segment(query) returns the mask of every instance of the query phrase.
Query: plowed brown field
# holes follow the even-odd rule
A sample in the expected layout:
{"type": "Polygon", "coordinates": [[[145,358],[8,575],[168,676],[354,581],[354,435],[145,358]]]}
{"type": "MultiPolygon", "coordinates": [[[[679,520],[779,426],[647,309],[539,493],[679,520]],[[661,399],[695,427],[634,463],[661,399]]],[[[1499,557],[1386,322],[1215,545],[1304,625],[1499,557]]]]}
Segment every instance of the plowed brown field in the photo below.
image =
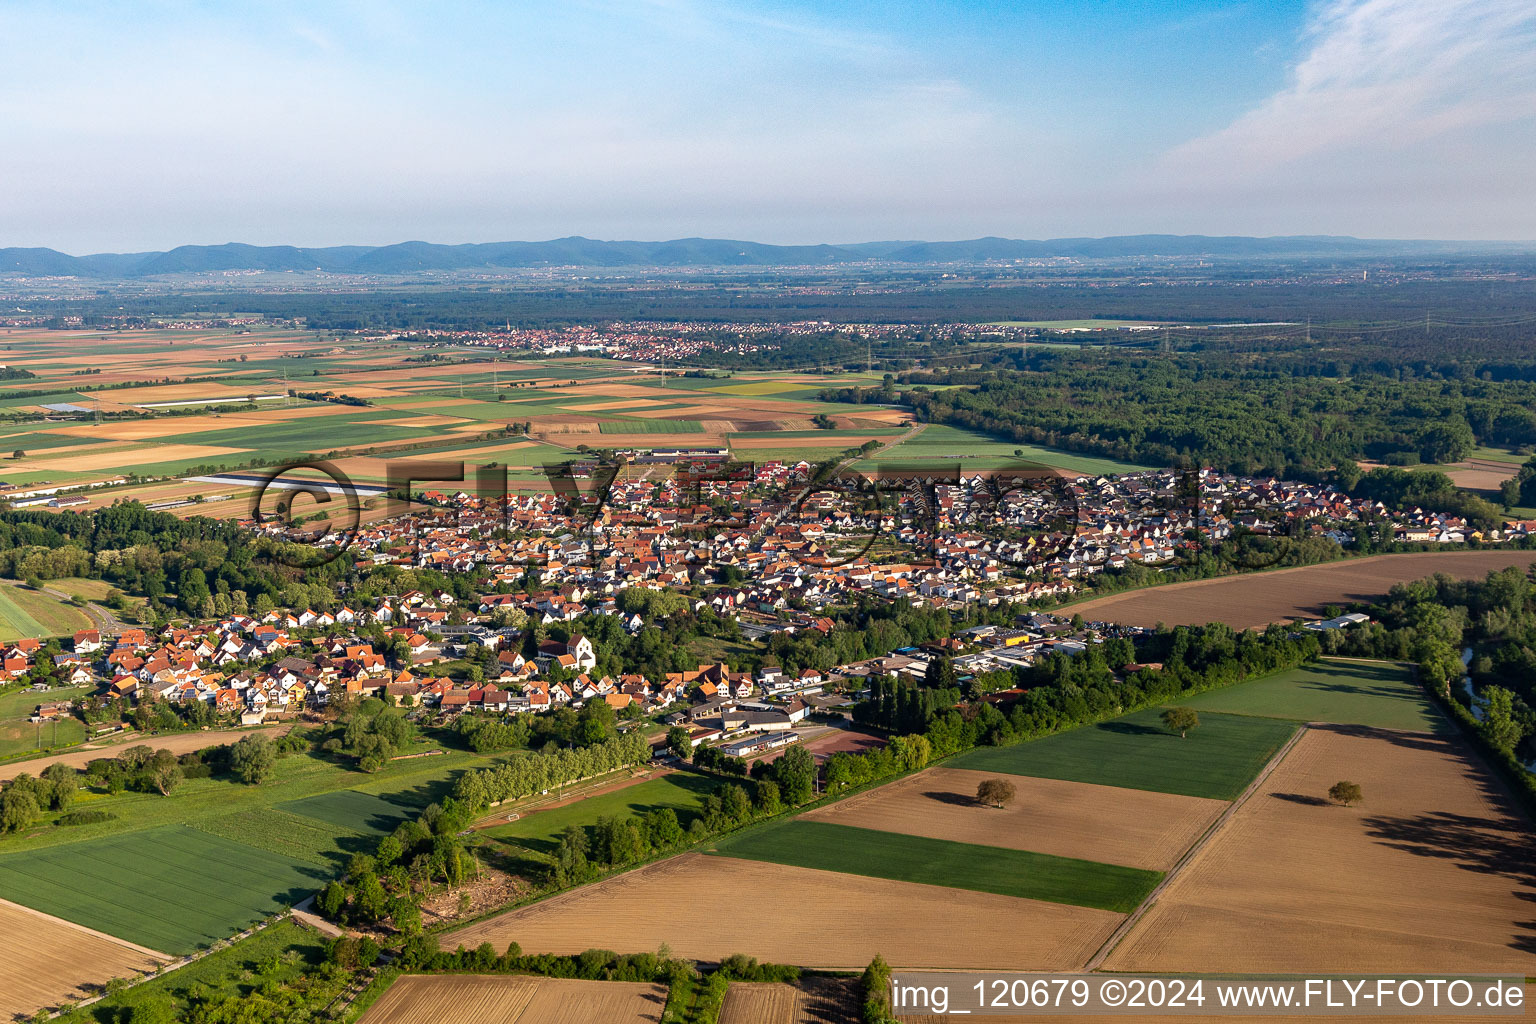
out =
{"type": "Polygon", "coordinates": [[[1018,795],[1006,809],[977,805],[974,798],[979,783],[997,773],[943,768],[934,768],[808,813],[805,819],[990,846],[1004,847],[1155,870],[1167,870],[1229,805],[1223,801],[1039,778],[1008,777],[1018,795]]]}
{"type": "MultiPolygon", "coordinates": [[[[1176,1016],[1172,1015],[1139,1015],[1124,1011],[1117,1014],[1060,1015],[1056,1014],[1009,1014],[980,1017],[973,1015],[901,1015],[898,1019],[904,1024],[961,1024],[979,1019],[989,1024],[1050,1024],[1055,1021],[1064,1024],[1121,1024],[1138,1019],[1153,1024],[1157,1022],[1190,1021],[1200,1024],[1255,1024],[1261,1020],[1264,1024],[1312,1024],[1329,1018],[1316,1014],[1308,1016],[1286,1015],[1230,1015],[1224,1014],[1176,1016]]],[[[1345,1020],[1368,1021],[1372,1024],[1423,1024],[1436,1018],[1431,1015],[1390,1015],[1336,1018],[1345,1020]]],[[[1474,1014],[1443,1018],[1461,1024],[1481,1024],[1512,1020],[1508,1014],[1474,1014]]],[[[1536,999],[1536,985],[1525,985],[1524,1005],[1529,1008],[1536,999]]],[[[1206,987],[1206,1007],[1211,1006],[1210,987],[1206,987]]],[[[1096,985],[1099,981],[1093,976],[1088,976],[1089,985],[1096,985]]]]}
{"type": "Polygon", "coordinates": [[[668,993],[661,985],[557,979],[506,975],[482,976],[470,975],[436,976],[406,975],[395,982],[361,1019],[361,1024],[436,1024],[451,1020],[458,1024],[657,1024],[660,1019],[668,993]]]}
{"type": "Polygon", "coordinates": [[[1083,965],[1123,919],[1114,913],[982,893],[688,853],[445,934],[444,948],[488,942],[499,949],[516,940],[528,952],[574,953],[593,947],[620,950],[654,949],[664,942],[679,956],[710,960],[738,952],[766,960],[809,967],[863,969],[877,952],[903,967],[1069,970],[1083,965]]]}
{"type": "Polygon", "coordinates": [[[1536,930],[1530,905],[1536,898],[1536,848],[1531,823],[1512,808],[1458,739],[1330,725],[1311,729],[1267,780],[1178,875],[1105,963],[1105,970],[1141,972],[1324,972],[1379,973],[1436,971],[1536,975],[1536,930]],[[1343,778],[1363,786],[1364,803],[1351,809],[1332,805],[1325,799],[1329,786],[1343,778]]]}
{"type": "Polygon", "coordinates": [[[1479,578],[1492,571],[1515,565],[1527,567],[1536,561],[1536,551],[1499,550],[1461,551],[1383,555],[1239,576],[1166,585],[1096,599],[1070,606],[1089,620],[1149,626],[1162,622],[1171,625],[1196,625],[1221,621],[1235,628],[1253,628],[1298,617],[1320,617],[1325,606],[1375,598],[1387,593],[1393,585],[1440,573],[1460,578],[1479,578]]]}
{"type": "Polygon", "coordinates": [[[755,983],[733,983],[727,991],[718,1024],[854,1024],[858,1019],[855,983],[851,980],[822,977],[805,977],[795,984],[755,983]]]}
{"type": "Polygon", "coordinates": [[[66,1001],[77,1001],[95,993],[94,988],[116,977],[131,978],[171,958],[41,913],[0,900],[0,934],[6,938],[6,954],[0,958],[0,1017],[22,1019],[44,1008],[54,1008],[66,1001]]]}

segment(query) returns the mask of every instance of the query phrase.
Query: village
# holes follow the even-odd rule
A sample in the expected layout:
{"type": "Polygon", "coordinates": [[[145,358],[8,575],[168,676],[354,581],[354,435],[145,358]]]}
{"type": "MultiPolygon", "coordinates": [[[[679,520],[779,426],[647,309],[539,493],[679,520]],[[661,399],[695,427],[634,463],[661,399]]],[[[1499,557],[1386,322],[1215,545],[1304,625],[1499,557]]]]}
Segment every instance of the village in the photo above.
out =
{"type": "MultiPolygon", "coordinates": [[[[1006,625],[977,627],[920,647],[907,646],[827,669],[737,671],[720,659],[678,673],[598,672],[599,653],[579,628],[588,616],[615,617],[625,635],[635,636],[655,622],[620,605],[627,588],[686,594],[686,608],[735,623],[743,637],[760,642],[776,634],[826,636],[837,626],[825,611],[861,598],[946,609],[1042,606],[1087,592],[1094,576],[1136,564],[1151,570],[1183,564],[1205,539],[1300,537],[1348,548],[1368,529],[1389,540],[1457,544],[1523,535],[1527,523],[1484,538],[1456,519],[1353,500],[1325,488],[1201,472],[1196,490],[1173,472],[1068,480],[1050,489],[1018,489],[998,499],[996,485],[979,476],[934,485],[928,496],[906,492],[894,514],[868,516],[834,494],[794,503],[784,496],[804,484],[811,467],[764,463],[750,480],[616,482],[601,509],[570,508],[553,495],[512,495],[504,508],[464,492],[427,491],[415,512],[361,529],[346,554],[363,574],[385,565],[470,575],[484,591],[466,602],[445,590],[410,590],[371,602],[230,616],[212,622],[76,632],[71,650],[52,653],[51,682],[98,689],[74,702],[128,709],[147,699],[182,709],[202,706],[196,720],[248,725],[321,714],[336,703],[373,697],[444,724],[465,713],[511,716],[604,702],[624,721],[684,725],[694,745],[720,745],[729,756],[748,757],[798,741],[810,715],[824,722],[843,719],[875,675],[922,681],[935,657],[949,662],[962,680],[1019,673],[1051,655],[1075,656],[1107,638],[1146,631],[1041,610],[1020,612],[1006,625]],[[884,529],[890,541],[846,561],[832,557],[839,543],[884,529]],[[722,497],[736,505],[728,526],[712,504],[722,497]],[[1061,494],[1070,499],[1073,522],[1061,519],[1061,494]],[[554,625],[558,638],[526,637],[554,625]]],[[[37,640],[23,640],[5,652],[4,679],[24,678],[48,652],[37,640]]],[[[40,695],[37,721],[73,713],[72,706],[40,695]]],[[[1344,616],[1313,628],[1339,628],[1354,621],[1344,616]]]]}

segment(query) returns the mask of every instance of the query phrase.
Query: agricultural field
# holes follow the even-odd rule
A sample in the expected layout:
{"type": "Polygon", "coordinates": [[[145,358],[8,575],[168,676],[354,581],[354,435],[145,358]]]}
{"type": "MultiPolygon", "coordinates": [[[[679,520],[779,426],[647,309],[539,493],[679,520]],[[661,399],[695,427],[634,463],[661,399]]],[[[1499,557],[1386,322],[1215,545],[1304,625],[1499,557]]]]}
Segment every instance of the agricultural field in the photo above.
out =
{"type": "Polygon", "coordinates": [[[0,889],[25,905],[141,945],[174,954],[189,954],[302,900],[329,877],[329,872],[310,864],[268,852],[252,857],[251,847],[185,826],[166,826],[37,851],[0,855],[0,889]]]}
{"type": "Polygon", "coordinates": [[[1352,726],[1311,727],[1264,783],[1179,873],[1103,964],[1106,970],[1131,972],[1296,973],[1337,970],[1342,963],[1361,973],[1403,974],[1429,971],[1536,976],[1536,937],[1529,907],[1536,884],[1533,823],[1514,808],[1460,739],[1352,726]],[[1341,778],[1360,784],[1364,802],[1354,807],[1335,806],[1327,798],[1328,789],[1341,778]]]}
{"type": "Polygon", "coordinates": [[[7,939],[6,957],[0,958],[0,1017],[23,1019],[42,1009],[94,995],[96,988],[114,978],[129,979],[150,971],[169,958],[156,951],[139,947],[0,899],[0,931],[7,939]]]}
{"type": "Polygon", "coordinates": [[[470,948],[487,941],[499,949],[516,940],[528,952],[574,953],[593,947],[621,950],[654,948],[664,941],[677,955],[713,961],[737,951],[764,960],[816,968],[862,970],[876,953],[906,967],[1065,970],[1081,968],[1124,918],[1104,910],[688,852],[444,934],[443,946],[470,948]],[[701,898],[701,893],[730,893],[730,899],[701,898]]]}
{"type": "Polygon", "coordinates": [[[724,856],[941,887],[957,888],[1124,913],[1134,910],[1163,877],[1158,872],[1013,849],[854,827],[822,821],[794,820],[745,831],[717,845],[715,851],[724,856]]]}
{"type": "Polygon", "coordinates": [[[342,828],[381,835],[389,833],[402,821],[413,816],[429,802],[430,798],[417,801],[409,794],[387,797],[346,789],[277,805],[277,809],[342,828]]]}
{"type": "Polygon", "coordinates": [[[23,638],[69,637],[79,630],[91,628],[92,622],[84,611],[52,596],[23,586],[0,585],[0,643],[23,638]]]}
{"type": "MultiPolygon", "coordinates": [[[[443,794],[456,772],[489,759],[453,751],[442,756],[393,762],[374,776],[364,776],[312,754],[279,758],[271,779],[255,787],[220,778],[186,780],[170,795],[83,791],[70,808],[108,812],[110,820],[67,827],[52,824],[56,811],[22,834],[0,840],[0,888],[15,902],[168,953],[186,953],[304,899],[335,875],[350,855],[373,848],[383,812],[397,819],[443,794]],[[75,883],[84,876],[94,880],[85,892],[75,883]],[[293,813],[291,805],[301,805],[307,813],[293,813]]],[[[153,747],[195,749],[242,736],[209,732],[144,738],[153,747]]],[[[122,745],[63,754],[77,764],[91,758],[112,756],[122,745]]],[[[37,773],[46,758],[4,766],[0,771],[37,773]]]]}
{"type": "Polygon", "coordinates": [[[361,1019],[362,1024],[434,1024],[449,1019],[462,1024],[658,1024],[668,995],[662,985],[503,975],[486,976],[466,975],[442,976],[407,975],[397,979],[361,1019]]]}
{"type": "Polygon", "coordinates": [[[804,976],[796,984],[774,983],[731,983],[721,1009],[718,1024],[851,1024],[858,1019],[858,996],[856,984],[852,980],[819,976],[804,976]]]}
{"type": "Polygon", "coordinates": [[[1022,466],[1026,468],[1049,467],[1074,475],[1120,474],[1144,470],[1143,466],[1036,446],[1003,441],[980,433],[945,425],[926,425],[916,436],[855,465],[862,471],[871,472],[880,464],[908,466],[914,464],[965,470],[994,470],[1022,466]]]}
{"type": "Polygon", "coordinates": [[[1470,580],[1513,565],[1528,569],[1536,560],[1536,550],[1500,550],[1419,552],[1351,558],[1329,563],[1159,586],[1083,601],[1069,607],[1089,621],[1105,621],[1136,625],[1200,625],[1216,621],[1237,629],[1258,628],[1274,622],[1321,617],[1327,605],[1343,606],[1384,596],[1393,585],[1441,573],[1470,580]]]}
{"type": "Polygon", "coordinates": [[[1325,658],[1317,663],[1301,666],[1260,679],[1204,693],[1179,702],[1200,712],[1210,711],[1346,725],[1359,725],[1405,731],[1432,731],[1446,724],[1406,666],[1391,663],[1325,658]]]}
{"type": "Polygon", "coordinates": [[[1184,738],[1168,731],[1159,721],[1160,710],[1149,709],[1122,717],[1012,746],[976,748],[949,761],[951,767],[1152,791],[1226,801],[1235,799],[1296,730],[1295,723],[1254,717],[1208,713],[1200,714],[1200,725],[1184,738]]]}
{"type": "Polygon", "coordinates": [[[909,416],[897,408],[819,402],[822,388],[879,379],[862,374],[747,373],[702,379],[662,375],[649,366],[589,357],[546,359],[487,358],[478,352],[426,357],[405,343],[260,329],[251,331],[0,332],[13,364],[40,374],[39,381],[16,382],[19,396],[0,400],[0,413],[19,417],[0,426],[0,452],[15,452],[0,477],[14,487],[91,484],[88,508],[127,498],[168,505],[177,516],[246,517],[245,489],[184,478],[323,457],[336,461],[355,482],[383,482],[390,459],[437,457],[508,464],[519,489],[542,484],[537,467],[577,456],[578,448],[732,446],[742,458],[815,459],[877,439],[894,439],[906,429],[909,416]],[[81,356],[111,354],[112,372],[75,375],[81,356]],[[290,393],[345,395],[353,404],[302,398],[290,393]],[[833,429],[816,429],[816,414],[831,416],[833,429]],[[509,443],[506,429],[513,423],[528,430],[509,443]],[[80,412],[48,413],[43,404],[70,406],[80,412]],[[179,505],[195,496],[214,500],[179,505]]]}
{"type": "Polygon", "coordinates": [[[1228,806],[1224,801],[1050,779],[1011,776],[1017,795],[1005,809],[979,805],[974,798],[980,781],[997,777],[990,773],[938,766],[809,812],[804,819],[986,846],[1027,850],[1050,855],[1165,872],[1228,806]]]}

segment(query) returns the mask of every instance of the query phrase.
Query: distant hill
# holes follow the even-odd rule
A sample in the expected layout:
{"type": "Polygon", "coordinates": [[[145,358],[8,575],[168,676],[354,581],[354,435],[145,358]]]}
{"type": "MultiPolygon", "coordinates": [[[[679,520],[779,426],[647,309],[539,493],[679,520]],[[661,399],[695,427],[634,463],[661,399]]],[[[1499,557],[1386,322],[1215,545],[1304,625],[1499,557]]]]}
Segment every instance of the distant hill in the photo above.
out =
{"type": "Polygon", "coordinates": [[[1022,240],[993,237],[948,242],[892,241],[831,245],[775,245],[739,240],[691,238],[662,241],[604,241],[575,236],[551,240],[448,245],[414,241],[382,246],[341,246],[314,248],[228,244],[181,246],[167,252],[72,256],[49,248],[0,248],[0,275],[53,277],[70,276],[103,279],[230,271],[323,271],[345,274],[399,275],[428,272],[545,267],[643,268],[828,266],[870,262],[909,264],[965,264],[1060,257],[1093,259],[1114,258],[1410,255],[1533,252],[1536,244],[1520,243],[1360,239],[1344,236],[1215,237],[1192,235],[1139,235],[1110,237],[1022,240]]]}

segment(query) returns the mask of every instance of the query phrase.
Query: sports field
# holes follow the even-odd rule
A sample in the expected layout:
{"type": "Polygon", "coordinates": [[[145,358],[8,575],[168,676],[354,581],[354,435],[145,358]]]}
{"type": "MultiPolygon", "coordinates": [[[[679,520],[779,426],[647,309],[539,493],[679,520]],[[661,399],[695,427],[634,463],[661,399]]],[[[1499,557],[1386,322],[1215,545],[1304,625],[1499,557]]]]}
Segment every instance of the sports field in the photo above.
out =
{"type": "Polygon", "coordinates": [[[714,849],[721,855],[863,876],[955,888],[1126,913],[1134,909],[1157,884],[1162,873],[1000,847],[984,846],[815,821],[793,820],[777,825],[748,831],[718,844],[714,849]]]}
{"type": "Polygon", "coordinates": [[[1433,731],[1445,723],[1406,667],[1394,663],[1325,659],[1315,664],[1302,666],[1260,679],[1204,693],[1179,702],[1203,712],[1209,711],[1348,725],[1359,725],[1407,731],[1433,731]]]}
{"type": "Polygon", "coordinates": [[[1159,709],[1148,709],[1128,716],[1012,746],[978,748],[949,761],[951,767],[1090,783],[1226,800],[1235,799],[1297,728],[1293,722],[1209,712],[1200,715],[1200,725],[1183,738],[1162,727],[1159,709]]]}
{"type": "Polygon", "coordinates": [[[175,954],[188,954],[302,900],[331,875],[327,870],[270,852],[254,857],[250,847],[185,826],[168,826],[46,849],[0,856],[0,891],[18,903],[151,948],[175,954]]]}

